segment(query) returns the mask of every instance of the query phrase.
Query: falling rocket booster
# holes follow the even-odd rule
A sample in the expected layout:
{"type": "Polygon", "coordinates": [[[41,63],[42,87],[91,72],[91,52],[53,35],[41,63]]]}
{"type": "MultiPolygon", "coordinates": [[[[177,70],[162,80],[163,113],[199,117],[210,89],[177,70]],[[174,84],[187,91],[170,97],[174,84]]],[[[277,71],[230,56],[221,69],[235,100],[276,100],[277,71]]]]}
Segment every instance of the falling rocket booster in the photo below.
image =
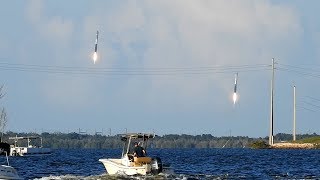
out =
{"type": "Polygon", "coordinates": [[[99,32],[98,30],[96,33],[95,49],[95,53],[97,53],[98,40],[99,32]]]}
{"type": "Polygon", "coordinates": [[[95,63],[96,62],[98,57],[97,56],[98,41],[99,31],[97,31],[96,34],[95,46],[94,50],[93,59],[94,65],[95,63]]]}
{"type": "Polygon", "coordinates": [[[238,73],[236,73],[235,76],[234,89],[234,93],[237,93],[237,85],[238,73]]]}
{"type": "Polygon", "coordinates": [[[233,99],[234,105],[236,103],[237,99],[237,87],[238,73],[236,73],[235,75],[234,88],[233,99]]]}

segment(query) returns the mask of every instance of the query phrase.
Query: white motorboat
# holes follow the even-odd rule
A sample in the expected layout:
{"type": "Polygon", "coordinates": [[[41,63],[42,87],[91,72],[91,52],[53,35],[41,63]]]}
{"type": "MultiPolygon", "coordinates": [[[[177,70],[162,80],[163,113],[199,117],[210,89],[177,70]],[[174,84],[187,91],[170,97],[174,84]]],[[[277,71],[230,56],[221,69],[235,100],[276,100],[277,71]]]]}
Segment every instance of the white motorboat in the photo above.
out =
{"type": "Polygon", "coordinates": [[[159,174],[163,169],[162,163],[159,157],[150,158],[152,157],[133,157],[133,152],[131,148],[134,141],[135,142],[141,142],[140,146],[146,149],[148,140],[156,136],[153,134],[131,133],[121,135],[121,140],[125,142],[121,158],[117,159],[116,158],[102,159],[98,160],[103,163],[109,175],[120,174],[133,175],[140,174],[138,175],[155,174],[159,174]]]}
{"type": "Polygon", "coordinates": [[[10,147],[10,151],[9,155],[12,156],[17,156],[36,155],[49,154],[52,152],[50,148],[44,148],[42,144],[42,137],[38,136],[19,137],[15,136],[17,137],[9,137],[9,139],[14,140],[14,145],[11,145],[10,147]],[[31,140],[36,140],[36,139],[40,140],[40,144],[41,145],[37,146],[31,144],[31,140]],[[22,141],[23,140],[27,140],[27,146],[19,146],[18,141],[18,140],[22,141]]]}

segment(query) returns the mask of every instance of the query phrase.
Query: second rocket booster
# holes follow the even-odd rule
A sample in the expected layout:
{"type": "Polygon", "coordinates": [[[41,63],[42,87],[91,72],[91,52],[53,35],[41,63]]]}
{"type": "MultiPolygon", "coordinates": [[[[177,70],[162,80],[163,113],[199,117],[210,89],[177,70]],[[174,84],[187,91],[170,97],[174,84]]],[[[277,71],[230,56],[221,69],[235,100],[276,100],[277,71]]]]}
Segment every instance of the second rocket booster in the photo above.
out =
{"type": "Polygon", "coordinates": [[[237,85],[238,73],[236,73],[235,76],[234,89],[234,93],[238,92],[237,91],[237,85]]]}
{"type": "Polygon", "coordinates": [[[95,48],[95,53],[97,53],[98,40],[99,32],[98,30],[96,34],[95,48]]]}

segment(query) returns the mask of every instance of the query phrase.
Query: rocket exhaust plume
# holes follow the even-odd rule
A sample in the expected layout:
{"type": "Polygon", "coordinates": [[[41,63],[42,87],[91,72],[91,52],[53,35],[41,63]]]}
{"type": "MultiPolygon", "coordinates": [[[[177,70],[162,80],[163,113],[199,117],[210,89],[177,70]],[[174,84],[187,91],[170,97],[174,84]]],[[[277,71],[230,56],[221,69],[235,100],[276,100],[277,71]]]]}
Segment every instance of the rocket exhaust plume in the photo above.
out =
{"type": "Polygon", "coordinates": [[[98,58],[97,52],[98,44],[98,39],[99,31],[97,31],[96,34],[95,48],[94,49],[93,59],[94,65],[97,60],[98,58]]]}
{"type": "Polygon", "coordinates": [[[93,59],[94,65],[97,60],[97,52],[94,52],[93,57],[93,59]]]}
{"type": "Polygon", "coordinates": [[[233,95],[233,100],[234,106],[237,100],[237,94],[235,92],[233,95]]]}
{"type": "Polygon", "coordinates": [[[238,73],[236,73],[235,76],[234,88],[233,99],[234,105],[236,102],[238,97],[237,96],[237,85],[238,73]]]}

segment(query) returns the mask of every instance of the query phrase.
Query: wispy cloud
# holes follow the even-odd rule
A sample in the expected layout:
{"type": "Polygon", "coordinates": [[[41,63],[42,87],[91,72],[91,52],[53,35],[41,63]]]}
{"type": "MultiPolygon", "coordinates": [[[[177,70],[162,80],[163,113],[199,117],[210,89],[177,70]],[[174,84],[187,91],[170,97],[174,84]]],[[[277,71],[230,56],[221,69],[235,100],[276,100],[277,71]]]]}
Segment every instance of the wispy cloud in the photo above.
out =
{"type": "Polygon", "coordinates": [[[29,0],[26,9],[26,18],[34,27],[39,34],[43,35],[44,38],[50,43],[55,43],[55,45],[59,47],[60,46],[68,42],[69,41],[74,30],[74,26],[72,21],[67,18],[69,17],[54,16],[50,16],[45,13],[46,12],[46,8],[50,8],[45,6],[45,1],[39,0],[31,0],[30,2],[29,0]]]}
{"type": "MultiPolygon", "coordinates": [[[[92,29],[99,25],[104,33],[106,47],[112,47],[113,57],[118,61],[123,61],[122,66],[163,67],[197,67],[204,66],[270,63],[270,59],[275,56],[285,56],[286,52],[282,52],[277,49],[282,46],[287,46],[298,41],[301,31],[301,27],[297,12],[289,6],[273,4],[269,1],[254,1],[248,0],[246,1],[147,1],[138,3],[134,1],[124,2],[117,6],[117,9],[113,11],[90,15],[90,20],[85,23],[86,29],[92,29]],[[142,51],[137,50],[137,46],[143,47],[142,51]],[[96,19],[95,24],[90,21],[96,19]]],[[[195,97],[208,95],[208,79],[194,77],[182,78],[169,78],[147,77],[152,94],[162,94],[158,97],[171,96],[184,102],[188,102],[195,97]],[[168,89],[163,92],[159,89],[168,89]]],[[[225,90],[230,87],[229,82],[210,76],[217,89],[225,90]]],[[[134,76],[131,81],[138,81],[134,76]]],[[[159,101],[164,100],[159,97],[159,101]]]]}
{"type": "MultiPolygon", "coordinates": [[[[167,67],[171,68],[253,64],[269,64],[272,57],[286,57],[288,53],[279,48],[284,46],[287,51],[299,41],[302,30],[298,12],[287,4],[275,4],[270,1],[264,0],[259,1],[247,0],[214,1],[210,0],[195,1],[191,0],[163,0],[161,1],[124,1],[113,3],[112,8],[109,1],[93,2],[90,10],[75,22],[70,16],[52,16],[46,13],[47,8],[45,1],[29,1],[26,13],[28,21],[53,47],[59,55],[55,60],[60,62],[61,57],[66,57],[77,65],[88,66],[90,54],[93,47],[95,31],[100,30],[100,42],[99,46],[100,60],[97,66],[102,67],[167,67]],[[72,53],[62,50],[61,47],[70,47],[68,45],[77,47],[72,53]],[[77,30],[76,36],[72,33],[77,30]],[[76,39],[80,41],[70,41],[76,39]]],[[[49,82],[44,82],[44,90],[49,102],[61,106],[84,107],[92,105],[86,97],[95,96],[116,96],[117,101],[111,103],[115,107],[119,107],[119,112],[123,111],[121,103],[132,103],[127,107],[156,111],[165,109],[169,111],[179,110],[186,112],[206,106],[209,101],[217,113],[223,112],[226,105],[225,101],[232,89],[233,74],[223,76],[216,74],[209,74],[205,76],[125,76],[121,78],[109,78],[102,84],[97,84],[86,77],[76,81],[71,85],[69,80],[60,81],[53,79],[49,82]],[[74,91],[64,91],[71,86],[76,90],[74,91]],[[67,101],[68,97],[75,101],[67,101]],[[111,88],[111,84],[116,86],[111,88]],[[115,94],[110,94],[111,90],[115,94]]],[[[246,76],[251,87],[246,87],[239,74],[240,88],[242,83],[242,97],[254,101],[257,88],[261,88],[261,78],[266,74],[246,76]]],[[[270,82],[264,79],[265,84],[270,82]]],[[[73,11],[77,11],[76,7],[73,11]]]]}

